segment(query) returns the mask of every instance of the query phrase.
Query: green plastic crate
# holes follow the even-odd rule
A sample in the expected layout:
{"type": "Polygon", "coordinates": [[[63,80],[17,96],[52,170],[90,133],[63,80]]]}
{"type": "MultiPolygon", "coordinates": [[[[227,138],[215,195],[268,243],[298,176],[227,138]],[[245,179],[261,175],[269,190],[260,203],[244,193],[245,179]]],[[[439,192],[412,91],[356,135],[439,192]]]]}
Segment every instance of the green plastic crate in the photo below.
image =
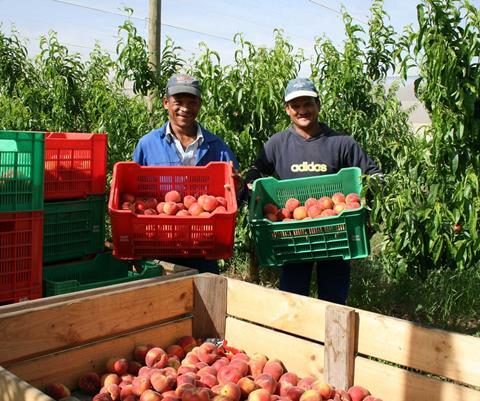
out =
{"type": "Polygon", "coordinates": [[[296,221],[272,222],[263,217],[263,206],[267,203],[271,203],[281,206],[290,198],[296,198],[303,203],[310,197],[319,198],[323,196],[330,196],[337,192],[342,192],[346,194],[353,192],[360,194],[362,188],[361,181],[361,170],[355,167],[343,169],[334,174],[303,178],[284,180],[278,180],[272,177],[258,179],[254,182],[252,195],[249,207],[249,221],[260,266],[265,267],[280,267],[288,263],[333,259],[342,259],[346,260],[363,258],[369,255],[369,244],[366,227],[367,216],[364,208],[345,210],[339,215],[330,217],[296,221]]]}
{"type": "Polygon", "coordinates": [[[43,183],[44,177],[44,132],[36,132],[0,131],[0,212],[11,212],[38,211],[43,209],[44,195],[43,183]]]}
{"type": "Polygon", "coordinates": [[[157,264],[152,261],[142,261],[136,265],[141,267],[140,271],[133,271],[132,266],[132,262],[124,261],[117,259],[112,256],[111,252],[101,254],[97,254],[94,259],[51,266],[45,266],[43,270],[43,274],[44,296],[51,296],[69,293],[122,283],[148,278],[156,277],[162,275],[162,270],[157,264]]]}
{"type": "Polygon", "coordinates": [[[77,259],[84,256],[101,252],[104,248],[106,199],[105,195],[91,195],[87,199],[55,202],[45,202],[44,207],[45,212],[44,217],[44,236],[43,263],[73,259],[77,259]]]}

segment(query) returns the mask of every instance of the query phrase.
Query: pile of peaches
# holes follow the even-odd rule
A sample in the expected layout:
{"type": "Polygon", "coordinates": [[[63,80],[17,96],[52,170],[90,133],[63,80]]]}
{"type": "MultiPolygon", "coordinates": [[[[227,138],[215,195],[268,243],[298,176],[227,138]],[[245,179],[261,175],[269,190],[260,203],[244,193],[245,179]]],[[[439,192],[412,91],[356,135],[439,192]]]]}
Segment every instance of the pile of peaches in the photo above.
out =
{"type": "MultiPolygon", "coordinates": [[[[242,401],[381,401],[364,388],[357,385],[351,387],[347,390],[339,389],[321,380],[310,377],[300,378],[296,373],[287,371],[279,359],[271,359],[260,353],[255,353],[250,356],[239,350],[210,342],[201,343],[190,336],[185,336],[165,349],[152,345],[137,345],[134,350],[132,359],[113,357],[108,360],[105,373],[101,376],[96,372],[86,372],[78,379],[78,387],[81,392],[93,396],[93,401],[242,401]]],[[[57,400],[70,396],[70,390],[62,383],[52,383],[47,389],[47,393],[57,400]]]]}
{"type": "Polygon", "coordinates": [[[120,198],[121,210],[129,210],[136,214],[151,215],[182,216],[202,216],[207,217],[214,213],[227,213],[227,203],[224,197],[204,194],[198,196],[188,195],[182,196],[178,191],[173,190],[166,193],[162,201],[153,197],[144,198],[128,193],[123,193],[120,198]]]}
{"type": "Polygon", "coordinates": [[[346,195],[338,191],[331,196],[323,196],[318,199],[311,197],[306,200],[303,205],[297,198],[289,198],[282,207],[276,205],[272,203],[266,203],[263,207],[263,216],[267,219],[273,222],[281,221],[304,220],[335,216],[339,214],[344,210],[357,209],[361,207],[361,201],[358,193],[350,193],[346,195]]]}

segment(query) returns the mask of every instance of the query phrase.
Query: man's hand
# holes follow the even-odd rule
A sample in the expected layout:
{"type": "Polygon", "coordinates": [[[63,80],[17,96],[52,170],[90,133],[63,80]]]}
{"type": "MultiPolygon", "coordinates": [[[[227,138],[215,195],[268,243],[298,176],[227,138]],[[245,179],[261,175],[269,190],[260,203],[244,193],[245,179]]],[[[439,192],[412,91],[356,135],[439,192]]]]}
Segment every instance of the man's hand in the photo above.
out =
{"type": "Polygon", "coordinates": [[[232,168],[232,179],[233,177],[236,193],[238,194],[242,192],[245,186],[245,182],[243,178],[240,174],[238,170],[234,168],[234,166],[233,161],[229,161],[232,168]]]}

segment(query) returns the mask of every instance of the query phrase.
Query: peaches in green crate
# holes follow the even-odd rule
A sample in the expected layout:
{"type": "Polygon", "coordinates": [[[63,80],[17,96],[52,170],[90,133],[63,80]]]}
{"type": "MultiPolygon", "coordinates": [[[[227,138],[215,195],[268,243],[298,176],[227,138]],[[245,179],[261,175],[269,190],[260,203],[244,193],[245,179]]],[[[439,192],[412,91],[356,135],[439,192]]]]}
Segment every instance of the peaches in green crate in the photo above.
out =
{"type": "Polygon", "coordinates": [[[331,196],[323,196],[319,198],[309,197],[303,204],[297,199],[292,197],[287,200],[284,205],[278,205],[271,203],[266,203],[263,207],[263,216],[267,219],[273,222],[282,221],[294,221],[328,217],[339,215],[344,210],[357,209],[361,207],[361,200],[359,195],[353,192],[346,195],[338,191],[331,196]]]}

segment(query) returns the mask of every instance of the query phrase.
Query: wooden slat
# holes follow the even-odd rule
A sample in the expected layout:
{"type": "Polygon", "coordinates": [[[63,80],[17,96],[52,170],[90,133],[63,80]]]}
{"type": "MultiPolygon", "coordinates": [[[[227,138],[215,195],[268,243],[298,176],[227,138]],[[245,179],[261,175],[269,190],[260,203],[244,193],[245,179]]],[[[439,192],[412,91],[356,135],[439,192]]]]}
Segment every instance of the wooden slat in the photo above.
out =
{"type": "Polygon", "coordinates": [[[24,381],[20,379],[7,370],[0,366],[0,401],[54,401],[54,399],[46,395],[39,390],[33,387],[24,381]]]}
{"type": "Polygon", "coordinates": [[[205,273],[194,277],[194,308],[193,333],[196,338],[205,338],[209,337],[224,338],[225,334],[225,324],[227,293],[227,278],[209,273],[205,273]]]}
{"type": "Polygon", "coordinates": [[[427,376],[417,374],[392,366],[386,365],[382,363],[360,357],[357,357],[355,361],[355,383],[367,388],[377,397],[387,401],[423,401],[427,400],[444,401],[476,401],[480,400],[480,392],[473,389],[448,382],[436,380],[427,376]]]}
{"type": "Polygon", "coordinates": [[[317,341],[324,342],[325,328],[325,307],[331,303],[307,297],[267,288],[233,279],[228,279],[228,287],[227,314],[233,316],[269,327],[297,335],[317,341]]]}
{"type": "Polygon", "coordinates": [[[135,345],[149,343],[162,347],[166,347],[186,335],[191,335],[192,325],[191,317],[170,323],[157,326],[82,346],[5,366],[12,373],[39,389],[43,389],[50,383],[58,380],[71,389],[76,388],[79,376],[86,371],[93,370],[104,374],[106,361],[112,356],[118,356],[130,359],[135,345]]]}
{"type": "Polygon", "coordinates": [[[242,349],[249,354],[256,352],[264,354],[269,358],[278,358],[283,362],[288,371],[293,371],[302,377],[311,376],[318,378],[323,378],[324,366],[324,347],[319,344],[286,334],[278,332],[250,323],[230,317],[228,317],[226,323],[226,338],[229,345],[242,349]]]}
{"type": "Polygon", "coordinates": [[[365,311],[357,310],[359,322],[358,347],[358,352],[364,355],[369,355],[374,357],[435,374],[473,385],[480,386],[480,338],[473,337],[435,329],[425,328],[407,321],[365,311]]]}
{"type": "Polygon", "coordinates": [[[142,286],[155,284],[159,282],[181,279],[184,277],[198,274],[197,270],[184,267],[176,265],[173,266],[178,267],[178,271],[171,273],[167,271],[167,275],[146,279],[138,280],[133,282],[123,283],[70,293],[32,300],[19,302],[0,306],[0,315],[30,309],[51,305],[62,301],[75,300],[81,298],[99,294],[104,294],[127,289],[138,288],[142,286]]]}
{"type": "Polygon", "coordinates": [[[355,333],[356,328],[355,323],[355,313],[353,309],[337,305],[330,305],[326,307],[325,327],[326,325],[325,340],[325,377],[327,382],[338,388],[346,390],[353,385],[355,333]]]}
{"type": "Polygon", "coordinates": [[[0,315],[0,364],[4,365],[8,362],[89,342],[94,340],[127,332],[146,326],[156,324],[163,320],[175,318],[193,312],[193,281],[189,277],[180,280],[166,281],[104,293],[31,309],[0,315]]]}

